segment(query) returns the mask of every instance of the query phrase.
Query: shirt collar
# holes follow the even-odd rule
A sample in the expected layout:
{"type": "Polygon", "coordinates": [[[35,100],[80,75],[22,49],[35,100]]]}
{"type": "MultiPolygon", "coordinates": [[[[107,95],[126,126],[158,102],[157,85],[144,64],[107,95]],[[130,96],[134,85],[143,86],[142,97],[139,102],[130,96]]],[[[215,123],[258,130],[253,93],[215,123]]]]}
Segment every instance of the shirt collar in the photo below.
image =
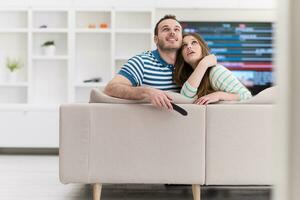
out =
{"type": "Polygon", "coordinates": [[[169,67],[170,66],[174,66],[172,64],[168,64],[165,60],[162,59],[159,53],[158,49],[154,50],[152,52],[155,58],[164,65],[169,67]]]}

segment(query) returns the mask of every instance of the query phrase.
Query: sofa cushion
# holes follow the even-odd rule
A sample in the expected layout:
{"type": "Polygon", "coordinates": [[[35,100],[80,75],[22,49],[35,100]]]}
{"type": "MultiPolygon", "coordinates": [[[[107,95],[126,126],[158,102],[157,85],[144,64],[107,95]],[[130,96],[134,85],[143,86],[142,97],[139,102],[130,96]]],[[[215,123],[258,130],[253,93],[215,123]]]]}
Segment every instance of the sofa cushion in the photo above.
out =
{"type": "MultiPolygon", "coordinates": [[[[109,96],[104,93],[101,89],[92,89],[91,93],[90,94],[90,103],[108,103],[127,104],[146,103],[150,103],[146,100],[132,100],[122,99],[114,97],[109,96]]],[[[194,99],[190,99],[185,97],[179,93],[173,92],[167,92],[171,97],[172,98],[174,103],[181,104],[189,104],[193,103],[194,99]]]]}

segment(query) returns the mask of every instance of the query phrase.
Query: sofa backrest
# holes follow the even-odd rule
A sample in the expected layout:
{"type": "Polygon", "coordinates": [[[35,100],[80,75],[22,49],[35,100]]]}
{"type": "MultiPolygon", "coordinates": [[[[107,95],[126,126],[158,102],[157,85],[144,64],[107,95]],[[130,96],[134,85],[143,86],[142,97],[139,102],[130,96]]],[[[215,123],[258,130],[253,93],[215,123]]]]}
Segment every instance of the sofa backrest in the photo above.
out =
{"type": "Polygon", "coordinates": [[[60,106],[60,180],[64,183],[95,183],[99,182],[104,183],[162,183],[185,184],[195,183],[204,184],[205,176],[205,106],[186,104],[182,106],[189,109],[189,115],[184,117],[175,113],[157,109],[148,104],[137,104],[75,103],[60,106]]]}
{"type": "MultiPolygon", "coordinates": [[[[241,101],[223,101],[217,103],[219,104],[274,104],[276,101],[277,86],[273,86],[262,91],[258,94],[247,100],[241,101]]],[[[104,103],[127,104],[131,104],[150,103],[145,100],[130,100],[117,98],[106,95],[101,89],[92,89],[91,93],[90,94],[90,103],[104,103]]],[[[175,92],[168,92],[169,96],[171,96],[173,100],[174,103],[179,104],[192,104],[193,102],[196,98],[192,99],[187,98],[180,94],[175,92]]]]}

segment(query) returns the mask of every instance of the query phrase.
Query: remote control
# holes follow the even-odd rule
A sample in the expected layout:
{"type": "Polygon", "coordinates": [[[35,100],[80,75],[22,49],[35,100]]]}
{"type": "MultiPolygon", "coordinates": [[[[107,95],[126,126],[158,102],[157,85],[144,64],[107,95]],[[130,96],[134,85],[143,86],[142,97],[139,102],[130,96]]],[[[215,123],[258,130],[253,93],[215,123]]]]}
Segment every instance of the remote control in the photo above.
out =
{"type": "Polygon", "coordinates": [[[188,114],[188,112],[186,110],[179,106],[171,102],[171,106],[172,105],[174,110],[178,112],[184,116],[187,116],[188,114]]]}

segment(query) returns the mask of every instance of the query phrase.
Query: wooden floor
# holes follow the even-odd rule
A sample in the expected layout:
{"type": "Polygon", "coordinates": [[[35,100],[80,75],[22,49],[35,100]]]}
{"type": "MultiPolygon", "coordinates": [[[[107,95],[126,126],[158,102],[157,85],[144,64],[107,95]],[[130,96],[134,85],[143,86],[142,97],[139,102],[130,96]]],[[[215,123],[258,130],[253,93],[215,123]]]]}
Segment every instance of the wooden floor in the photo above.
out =
{"type": "MultiPolygon", "coordinates": [[[[58,171],[58,155],[0,155],[0,200],[91,200],[92,198],[90,185],[72,184],[64,185],[59,182],[58,171]]],[[[121,185],[104,185],[102,192],[102,200],[161,200],[192,200],[191,186],[184,185],[180,186],[164,185],[133,185],[123,184],[121,185]]],[[[267,187],[244,187],[240,188],[230,187],[213,187],[203,187],[202,192],[202,200],[271,200],[271,190],[267,187]]]]}

